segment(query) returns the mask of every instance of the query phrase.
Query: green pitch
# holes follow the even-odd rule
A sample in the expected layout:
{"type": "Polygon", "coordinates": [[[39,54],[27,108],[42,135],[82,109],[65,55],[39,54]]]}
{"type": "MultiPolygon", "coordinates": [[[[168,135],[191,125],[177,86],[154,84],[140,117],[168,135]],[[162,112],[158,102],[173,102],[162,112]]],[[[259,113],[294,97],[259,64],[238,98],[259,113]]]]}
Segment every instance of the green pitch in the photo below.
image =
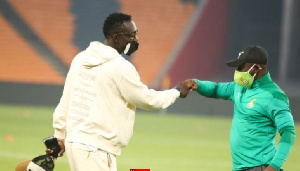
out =
{"type": "MultiPolygon", "coordinates": [[[[138,112],[136,118],[133,136],[127,147],[123,149],[121,156],[117,158],[118,166],[118,171],[128,171],[134,168],[149,168],[153,171],[178,171],[187,170],[200,171],[231,170],[231,160],[229,148],[229,134],[231,122],[231,118],[224,118],[203,116],[199,116],[184,114],[180,115],[176,114],[170,114],[138,112]]],[[[0,170],[7,170],[12,171],[19,162],[44,154],[45,148],[41,140],[53,134],[52,124],[52,114],[55,107],[38,107],[18,106],[0,105],[0,170]]],[[[295,171],[300,170],[299,160],[300,156],[300,140],[297,138],[291,153],[284,165],[284,169],[288,171],[295,171]]],[[[57,171],[67,171],[69,168],[65,154],[64,157],[57,159],[55,169],[57,171]]],[[[300,133],[300,124],[296,123],[296,133],[300,133]]]]}

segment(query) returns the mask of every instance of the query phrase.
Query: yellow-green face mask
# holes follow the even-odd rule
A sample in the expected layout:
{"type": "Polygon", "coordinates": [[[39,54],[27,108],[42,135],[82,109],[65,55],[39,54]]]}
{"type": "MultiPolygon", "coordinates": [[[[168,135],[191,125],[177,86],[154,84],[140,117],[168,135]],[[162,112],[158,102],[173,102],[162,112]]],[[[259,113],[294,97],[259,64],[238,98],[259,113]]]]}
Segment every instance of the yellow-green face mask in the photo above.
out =
{"type": "Polygon", "coordinates": [[[256,72],[253,76],[249,73],[251,69],[256,65],[254,64],[248,71],[244,72],[242,72],[235,70],[234,77],[234,81],[239,85],[246,88],[250,88],[252,85],[254,81],[254,79],[256,75],[256,72]]]}

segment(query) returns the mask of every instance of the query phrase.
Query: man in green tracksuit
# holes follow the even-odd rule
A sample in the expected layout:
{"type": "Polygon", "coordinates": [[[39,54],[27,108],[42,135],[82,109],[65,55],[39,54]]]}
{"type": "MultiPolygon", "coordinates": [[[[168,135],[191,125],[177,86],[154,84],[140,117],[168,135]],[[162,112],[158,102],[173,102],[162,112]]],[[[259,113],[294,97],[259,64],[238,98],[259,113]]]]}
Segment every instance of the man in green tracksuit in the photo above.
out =
{"type": "Polygon", "coordinates": [[[196,81],[193,89],[200,94],[206,97],[213,98],[218,98],[234,101],[234,112],[230,136],[230,144],[233,167],[233,171],[259,171],[264,170],[268,171],[275,170],[280,170],[290,151],[293,145],[295,138],[294,122],[289,107],[289,100],[283,91],[272,80],[267,69],[268,54],[261,46],[248,46],[241,51],[238,58],[226,63],[228,66],[237,68],[234,77],[235,82],[221,83],[217,83],[209,81],[202,81],[195,79],[189,81],[196,81]],[[275,149],[275,137],[278,131],[281,136],[277,149],[275,149]]]}

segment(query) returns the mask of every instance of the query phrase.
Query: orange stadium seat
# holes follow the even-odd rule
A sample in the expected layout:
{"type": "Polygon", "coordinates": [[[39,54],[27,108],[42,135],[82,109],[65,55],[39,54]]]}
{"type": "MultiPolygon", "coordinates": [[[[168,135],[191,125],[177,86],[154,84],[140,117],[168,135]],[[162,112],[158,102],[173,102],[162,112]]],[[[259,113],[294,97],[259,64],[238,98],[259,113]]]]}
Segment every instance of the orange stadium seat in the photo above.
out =
{"type": "MultiPolygon", "coordinates": [[[[69,10],[70,6],[70,0],[60,1],[61,0],[45,1],[40,1],[30,0],[26,1],[18,0],[9,0],[8,2],[18,14],[34,32],[47,46],[66,66],[69,66],[74,56],[78,51],[77,47],[73,45],[72,41],[74,28],[72,14],[69,10]]],[[[65,76],[61,74],[45,61],[43,57],[31,47],[29,43],[14,29],[12,25],[1,16],[0,17],[0,29],[1,33],[0,50],[1,48],[0,57],[1,61],[0,66],[0,81],[15,82],[41,83],[52,84],[64,84],[65,76]]]]}
{"type": "Polygon", "coordinates": [[[19,34],[6,22],[0,14],[0,30],[1,34],[0,49],[0,60],[1,58],[0,67],[0,81],[15,82],[25,82],[46,83],[61,84],[64,82],[64,78],[52,68],[41,58],[39,56],[26,42],[23,38],[19,36],[19,34]]]}
{"type": "Polygon", "coordinates": [[[66,65],[70,65],[71,61],[78,51],[77,47],[72,44],[72,38],[75,27],[73,23],[74,18],[72,14],[69,9],[71,4],[71,0],[66,0],[62,1],[60,0],[42,1],[30,0],[26,1],[18,0],[8,0],[11,4],[18,12],[27,23],[35,32],[51,49],[66,65]]]}

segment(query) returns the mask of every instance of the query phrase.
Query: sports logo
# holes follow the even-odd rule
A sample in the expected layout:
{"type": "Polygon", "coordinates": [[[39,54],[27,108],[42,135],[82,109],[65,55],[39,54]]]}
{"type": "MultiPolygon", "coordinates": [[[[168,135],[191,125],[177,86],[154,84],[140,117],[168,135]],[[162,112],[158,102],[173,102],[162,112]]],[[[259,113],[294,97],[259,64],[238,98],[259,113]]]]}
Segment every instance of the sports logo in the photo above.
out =
{"type": "Polygon", "coordinates": [[[247,107],[250,108],[254,107],[254,101],[256,101],[256,99],[251,100],[248,104],[247,107]]]}
{"type": "Polygon", "coordinates": [[[245,52],[241,51],[243,52],[240,52],[238,58],[240,58],[240,56],[245,52]]]}
{"type": "Polygon", "coordinates": [[[240,78],[240,81],[244,82],[242,83],[244,84],[248,84],[249,81],[245,79],[244,80],[241,76],[240,78]]]}

